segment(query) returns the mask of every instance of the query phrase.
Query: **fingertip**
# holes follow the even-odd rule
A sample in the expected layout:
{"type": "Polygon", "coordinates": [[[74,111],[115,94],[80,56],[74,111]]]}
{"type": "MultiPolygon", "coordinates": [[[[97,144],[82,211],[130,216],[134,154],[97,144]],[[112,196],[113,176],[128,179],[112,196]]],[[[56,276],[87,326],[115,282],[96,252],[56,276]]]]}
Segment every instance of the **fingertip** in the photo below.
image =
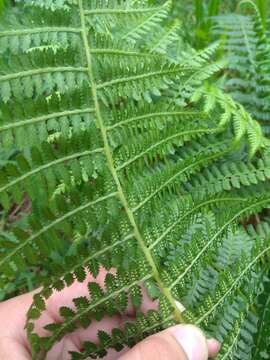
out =
{"type": "Polygon", "coordinates": [[[220,351],[221,347],[220,343],[215,339],[211,339],[207,340],[207,341],[209,356],[211,358],[216,357],[219,352],[220,351]]]}
{"type": "Polygon", "coordinates": [[[205,337],[202,331],[198,328],[192,325],[179,325],[171,328],[172,333],[181,346],[185,352],[188,360],[206,360],[208,357],[208,345],[205,337]]]}

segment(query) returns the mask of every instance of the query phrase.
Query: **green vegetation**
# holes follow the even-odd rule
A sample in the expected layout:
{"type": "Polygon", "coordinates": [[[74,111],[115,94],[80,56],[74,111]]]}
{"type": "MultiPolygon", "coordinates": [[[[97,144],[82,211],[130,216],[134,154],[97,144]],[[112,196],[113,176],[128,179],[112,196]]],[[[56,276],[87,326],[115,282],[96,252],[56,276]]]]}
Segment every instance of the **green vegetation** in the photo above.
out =
{"type": "Polygon", "coordinates": [[[268,209],[270,205],[269,84],[270,73],[267,6],[265,1],[252,2],[189,1],[185,2],[130,0],[21,0],[14,3],[6,1],[0,24],[0,200],[1,208],[0,253],[1,299],[43,285],[28,312],[27,329],[34,359],[45,359],[50,348],[67,334],[80,327],[89,327],[94,319],[99,320],[108,315],[121,314],[127,307],[129,298],[137,311],[135,322],[126,322],[125,329],[114,329],[112,333],[97,332],[98,344],[87,342],[82,345],[82,353],[71,353],[72,360],[103,357],[109,348],[122,349],[163,328],[181,322],[190,322],[198,325],[209,335],[216,337],[224,344],[218,359],[265,359],[270,358],[269,337],[269,283],[270,226],[268,209]],[[48,336],[43,338],[35,333],[35,323],[41,316],[54,289],[59,291],[77,281],[84,282],[88,271],[96,278],[101,267],[115,270],[116,274],[107,273],[104,290],[96,282],[88,283],[89,297],[74,298],[75,310],[64,307],[60,309],[62,323],[47,324],[48,336]],[[159,299],[158,309],[142,313],[142,287],[146,288],[151,299],[159,299]]]}

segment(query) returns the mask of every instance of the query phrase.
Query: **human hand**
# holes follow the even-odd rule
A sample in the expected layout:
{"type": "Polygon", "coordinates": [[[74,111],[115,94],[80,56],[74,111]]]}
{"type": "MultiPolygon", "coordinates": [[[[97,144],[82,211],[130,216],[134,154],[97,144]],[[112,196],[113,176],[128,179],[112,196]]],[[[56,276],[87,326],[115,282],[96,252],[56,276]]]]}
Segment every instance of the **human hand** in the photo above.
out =
{"type": "MultiPolygon", "coordinates": [[[[111,349],[105,359],[110,360],[118,359],[121,360],[147,360],[152,359],[159,360],[205,360],[216,355],[219,350],[219,344],[214,339],[206,340],[202,332],[194,326],[188,325],[179,325],[165,330],[146,339],[137,345],[132,350],[124,349],[120,354],[111,349]]],[[[27,339],[26,333],[24,328],[26,320],[26,314],[32,302],[33,293],[29,293],[9,300],[0,304],[0,360],[31,360],[30,348],[27,339]]],[[[98,322],[93,321],[90,328],[86,330],[80,329],[71,334],[67,335],[61,342],[57,343],[49,353],[47,359],[50,360],[66,360],[70,358],[69,351],[79,351],[82,342],[88,340],[95,341],[97,330],[102,329],[108,332],[115,327],[121,327],[123,319],[120,315],[112,317],[106,317],[102,321],[98,322]]],[[[45,324],[53,322],[61,322],[61,317],[58,310],[62,306],[74,307],[72,299],[79,296],[87,296],[87,283],[94,280],[89,274],[88,277],[84,283],[75,282],[73,285],[60,292],[55,292],[47,302],[47,308],[39,321],[38,319],[36,331],[42,336],[46,336],[47,332],[42,328],[45,324]]],[[[157,303],[150,301],[146,294],[144,294],[144,303],[142,311],[157,307],[157,303]]],[[[131,322],[134,315],[134,310],[130,303],[126,312],[126,316],[131,322]]],[[[95,280],[102,285],[106,274],[103,270],[95,280]]]]}

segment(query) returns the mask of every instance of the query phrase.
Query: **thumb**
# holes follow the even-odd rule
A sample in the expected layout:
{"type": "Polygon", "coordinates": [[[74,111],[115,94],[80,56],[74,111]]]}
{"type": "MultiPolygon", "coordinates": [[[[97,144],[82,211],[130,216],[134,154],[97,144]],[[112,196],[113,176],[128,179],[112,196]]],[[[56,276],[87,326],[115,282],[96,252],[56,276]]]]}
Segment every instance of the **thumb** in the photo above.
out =
{"type": "Polygon", "coordinates": [[[138,344],[118,360],[147,360],[151,359],[158,360],[206,360],[211,356],[215,356],[218,352],[220,347],[218,342],[212,339],[212,340],[207,341],[201,330],[192,325],[177,325],[179,326],[172,327],[147,338],[138,344]]]}

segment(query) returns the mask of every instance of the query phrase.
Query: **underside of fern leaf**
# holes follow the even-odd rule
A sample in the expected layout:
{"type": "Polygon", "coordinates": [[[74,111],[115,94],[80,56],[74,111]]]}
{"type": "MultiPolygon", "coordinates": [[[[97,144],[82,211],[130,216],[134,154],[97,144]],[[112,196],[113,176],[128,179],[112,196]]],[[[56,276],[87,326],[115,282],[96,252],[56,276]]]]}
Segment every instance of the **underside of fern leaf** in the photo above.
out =
{"type": "Polygon", "coordinates": [[[35,297],[28,314],[27,329],[34,359],[44,359],[56,342],[81,327],[85,328],[109,315],[123,314],[130,300],[136,310],[136,320],[107,334],[100,328],[95,342],[84,342],[81,353],[73,353],[71,359],[102,358],[111,347],[120,350],[163,328],[184,321],[198,324],[209,334],[213,334],[225,344],[220,358],[243,359],[249,355],[243,344],[248,344],[247,330],[252,319],[252,306],[259,286],[260,262],[270,251],[270,229],[262,223],[263,231],[240,227],[252,215],[270,206],[269,182],[270,174],[269,151],[252,119],[226,95],[219,92],[217,101],[211,102],[206,94],[206,106],[201,96],[191,102],[194,91],[220,66],[210,63],[214,47],[199,53],[191,53],[188,60],[169,50],[171,43],[166,36],[153,48],[151,35],[159,29],[170,8],[170,0],[159,6],[149,7],[147,1],[77,0],[57,2],[43,0],[36,3],[21,1],[16,9],[7,7],[0,34],[1,54],[0,79],[0,143],[8,151],[14,151],[13,158],[1,167],[0,198],[3,209],[8,212],[13,203],[20,203],[26,196],[31,203],[31,212],[24,215],[24,221],[10,224],[1,237],[0,262],[1,282],[27,268],[52,263],[46,278],[39,278],[44,287],[35,297]],[[107,270],[103,289],[95,281],[88,284],[89,296],[76,298],[72,309],[65,307],[59,309],[62,321],[46,325],[47,336],[42,336],[35,331],[35,325],[46,307],[46,302],[55,290],[59,291],[77,281],[84,282],[89,271],[96,278],[101,267],[107,270]],[[158,309],[143,312],[143,287],[152,299],[158,298],[158,309]],[[253,158],[248,155],[251,145],[253,158]]]}

